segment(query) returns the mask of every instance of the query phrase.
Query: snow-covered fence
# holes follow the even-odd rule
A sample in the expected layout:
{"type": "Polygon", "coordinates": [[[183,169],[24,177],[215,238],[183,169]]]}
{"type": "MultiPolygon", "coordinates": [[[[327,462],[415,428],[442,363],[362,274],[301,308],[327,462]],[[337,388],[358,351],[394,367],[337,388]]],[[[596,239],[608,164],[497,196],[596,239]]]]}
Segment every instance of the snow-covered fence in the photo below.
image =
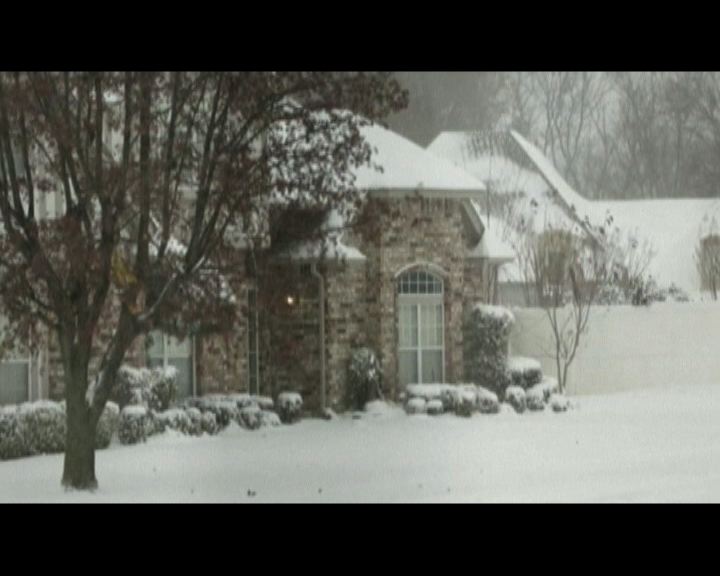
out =
{"type": "MultiPolygon", "coordinates": [[[[720,304],[708,302],[691,303],[657,303],[647,307],[622,306],[594,307],[591,313],[588,333],[584,336],[569,374],[568,394],[593,394],[659,386],[720,382],[720,304]]],[[[553,340],[549,323],[542,309],[535,308],[513,309],[516,320],[510,343],[511,354],[533,357],[540,360],[545,374],[556,375],[555,363],[552,356],[553,340]]]]}

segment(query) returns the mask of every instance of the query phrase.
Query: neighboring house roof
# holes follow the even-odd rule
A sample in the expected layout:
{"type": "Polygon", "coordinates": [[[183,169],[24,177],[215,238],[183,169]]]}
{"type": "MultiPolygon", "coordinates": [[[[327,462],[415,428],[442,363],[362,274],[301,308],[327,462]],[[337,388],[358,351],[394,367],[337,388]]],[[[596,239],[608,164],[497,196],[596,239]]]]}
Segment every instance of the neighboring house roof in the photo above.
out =
{"type": "MultiPolygon", "coordinates": [[[[675,284],[692,294],[700,290],[700,281],[695,262],[695,252],[699,239],[720,223],[720,200],[691,198],[596,201],[585,199],[569,185],[545,155],[533,144],[517,132],[511,130],[510,135],[537,172],[529,171],[505,156],[482,152],[471,144],[472,132],[442,132],[427,149],[455,163],[490,185],[491,190],[500,193],[522,192],[538,204],[539,224],[547,217],[554,226],[562,218],[567,219],[567,215],[557,209],[557,198],[573,212],[580,222],[588,222],[596,226],[605,226],[610,219],[609,233],[617,233],[647,244],[655,252],[646,271],[661,285],[675,284]]],[[[522,281],[523,275],[515,262],[502,267],[500,278],[508,281],[522,281]]]]}
{"type": "MultiPolygon", "coordinates": [[[[515,208],[537,233],[549,227],[574,228],[578,227],[578,222],[567,213],[554,199],[555,193],[553,188],[538,171],[524,167],[497,149],[493,150],[476,143],[479,133],[471,131],[442,132],[428,147],[428,151],[441,156],[481,180],[492,193],[502,195],[513,195],[516,199],[515,208]]],[[[517,146],[513,138],[512,145],[517,146]]],[[[526,154],[520,149],[521,154],[526,154]]]]}

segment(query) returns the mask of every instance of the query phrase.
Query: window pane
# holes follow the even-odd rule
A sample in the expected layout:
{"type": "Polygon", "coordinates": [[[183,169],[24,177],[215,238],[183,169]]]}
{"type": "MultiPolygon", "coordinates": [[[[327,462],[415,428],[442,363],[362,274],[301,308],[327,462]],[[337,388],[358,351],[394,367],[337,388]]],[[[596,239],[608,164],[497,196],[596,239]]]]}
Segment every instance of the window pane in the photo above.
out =
{"type": "Polygon", "coordinates": [[[177,398],[180,399],[186,398],[192,396],[192,358],[174,358],[168,360],[168,366],[174,366],[177,370],[177,379],[176,383],[177,389],[177,398]]]}
{"type": "Polygon", "coordinates": [[[417,351],[400,351],[399,356],[399,380],[401,387],[419,382],[418,373],[417,351]]]}
{"type": "Polygon", "coordinates": [[[422,350],[422,383],[440,383],[443,381],[442,362],[442,350],[422,350]]]}
{"type": "Polygon", "coordinates": [[[149,334],[148,342],[150,343],[150,347],[148,349],[148,356],[151,358],[156,358],[163,359],[163,336],[161,332],[157,331],[154,331],[149,334]]]}
{"type": "Polygon", "coordinates": [[[441,305],[435,304],[424,304],[420,306],[421,310],[422,337],[421,342],[421,346],[442,346],[442,332],[441,305]],[[440,315],[438,315],[438,309],[440,309],[440,315]]]}
{"type": "Polygon", "coordinates": [[[29,366],[28,362],[2,362],[0,365],[0,405],[5,404],[17,404],[28,400],[28,386],[29,366]]]}
{"type": "Polygon", "coordinates": [[[400,324],[399,328],[400,336],[400,347],[416,347],[418,344],[418,337],[417,330],[418,326],[417,315],[417,306],[413,305],[402,305],[400,308],[400,324]]]}
{"type": "Polygon", "coordinates": [[[171,336],[167,336],[167,354],[169,358],[189,358],[192,354],[192,338],[187,337],[181,340],[171,336]]]}

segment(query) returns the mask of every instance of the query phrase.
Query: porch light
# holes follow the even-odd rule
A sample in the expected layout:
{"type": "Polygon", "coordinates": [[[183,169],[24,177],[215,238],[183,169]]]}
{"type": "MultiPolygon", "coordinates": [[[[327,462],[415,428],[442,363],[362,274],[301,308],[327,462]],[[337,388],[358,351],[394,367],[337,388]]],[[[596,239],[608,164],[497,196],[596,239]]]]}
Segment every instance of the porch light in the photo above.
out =
{"type": "Polygon", "coordinates": [[[295,303],[295,299],[293,296],[289,295],[286,297],[286,301],[289,306],[293,306],[295,303]]]}

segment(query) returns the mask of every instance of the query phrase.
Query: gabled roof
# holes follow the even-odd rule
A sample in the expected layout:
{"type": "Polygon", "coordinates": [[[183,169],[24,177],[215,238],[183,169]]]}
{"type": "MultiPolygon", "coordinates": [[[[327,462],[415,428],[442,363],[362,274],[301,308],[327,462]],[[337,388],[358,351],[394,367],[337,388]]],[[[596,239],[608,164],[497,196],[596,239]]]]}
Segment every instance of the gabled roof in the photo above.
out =
{"type": "Polygon", "coordinates": [[[404,191],[423,191],[475,193],[485,190],[485,185],[475,177],[446,160],[435,155],[400,135],[376,124],[362,128],[363,136],[369,144],[375,148],[375,153],[372,158],[373,163],[382,166],[383,170],[379,172],[369,165],[355,169],[356,187],[363,190],[404,191]]]}
{"type": "Polygon", "coordinates": [[[472,131],[447,131],[439,134],[427,147],[427,151],[450,162],[466,171],[481,181],[494,192],[502,194],[522,192],[531,197],[538,199],[547,193],[549,189],[548,185],[540,175],[519,165],[506,155],[497,150],[492,150],[486,147],[476,145],[475,141],[479,133],[472,131]]]}
{"type": "Polygon", "coordinates": [[[513,129],[510,134],[536,168],[538,172],[565,204],[576,216],[582,222],[589,222],[595,225],[602,225],[604,217],[597,205],[591,201],[584,198],[569,185],[552,164],[537,147],[513,129]]]}

